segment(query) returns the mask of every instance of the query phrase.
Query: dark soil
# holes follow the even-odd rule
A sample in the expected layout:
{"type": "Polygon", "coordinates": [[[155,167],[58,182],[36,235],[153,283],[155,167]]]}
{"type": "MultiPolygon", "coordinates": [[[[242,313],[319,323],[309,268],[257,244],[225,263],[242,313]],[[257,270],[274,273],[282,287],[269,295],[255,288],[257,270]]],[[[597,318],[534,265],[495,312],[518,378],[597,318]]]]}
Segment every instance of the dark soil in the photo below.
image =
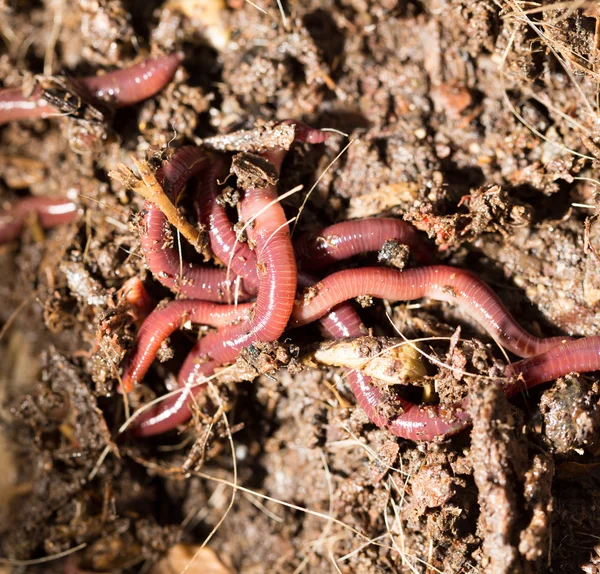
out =
{"type": "MultiPolygon", "coordinates": [[[[395,438],[374,427],[356,405],[340,369],[303,366],[301,358],[321,336],[315,327],[293,332],[283,343],[245,351],[239,369],[259,375],[251,384],[222,379],[202,400],[198,417],[184,430],[143,441],[118,433],[126,412],[117,384],[122,362],[135,337],[136,326],[118,291],[128,278],[140,276],[156,301],[172,297],[145,269],[135,223],[143,200],[106,176],[109,170],[155,151],[289,118],[348,133],[353,143],[327,171],[323,171],[350,141],[338,134],[319,147],[294,146],[284,163],[280,189],[317,184],[299,220],[298,231],[315,230],[327,223],[388,212],[410,221],[429,235],[444,262],[473,270],[494,287],[524,327],[539,335],[597,335],[600,318],[600,247],[598,213],[600,28],[595,4],[497,1],[311,0],[284,4],[286,26],[274,2],[260,2],[266,13],[241,0],[169,0],[165,3],[114,0],[0,0],[0,82],[16,87],[35,74],[87,75],[127,65],[139,53],[183,50],[186,59],[170,86],[139,106],[98,117],[43,120],[0,127],[0,200],[7,205],[22,196],[68,194],[80,203],[83,214],[77,222],[45,233],[30,225],[20,241],[0,246],[0,430],[0,550],[8,572],[179,572],[189,563],[188,572],[362,572],[600,573],[600,393],[595,376],[570,376],[510,401],[486,380],[455,373],[498,374],[507,359],[487,336],[452,308],[433,302],[393,305],[390,324],[380,302],[359,311],[376,336],[394,336],[394,326],[408,337],[453,337],[422,346],[452,369],[424,361],[440,402],[471,396],[473,429],[439,443],[419,444],[395,438]],[[80,546],[76,553],[36,565],[35,560],[80,546]],[[172,564],[155,566],[168,553],[172,564]],[[191,558],[213,531],[207,547],[191,558]],[[245,488],[232,493],[232,481],[245,488]]],[[[196,336],[188,331],[171,338],[171,360],[156,363],[131,407],[164,393],[196,336]]],[[[291,217],[297,214],[305,194],[295,194],[283,204],[291,217]]],[[[248,164],[252,148],[236,159],[239,169],[248,164]]]]}

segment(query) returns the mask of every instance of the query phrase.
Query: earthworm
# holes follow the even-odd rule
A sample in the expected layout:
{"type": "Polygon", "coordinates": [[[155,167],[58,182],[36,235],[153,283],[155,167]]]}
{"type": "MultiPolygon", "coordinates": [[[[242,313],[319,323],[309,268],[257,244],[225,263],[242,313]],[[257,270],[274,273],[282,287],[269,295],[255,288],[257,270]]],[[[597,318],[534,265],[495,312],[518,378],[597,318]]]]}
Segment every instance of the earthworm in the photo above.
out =
{"type": "Polygon", "coordinates": [[[148,293],[142,281],[137,277],[132,277],[125,282],[119,291],[123,301],[128,304],[132,317],[139,328],[143,322],[152,311],[154,307],[154,302],[148,293]]]}
{"type": "MultiPolygon", "coordinates": [[[[250,189],[245,192],[242,204],[242,220],[246,222],[252,221],[253,225],[248,228],[248,237],[255,247],[259,280],[259,286],[254,313],[250,321],[217,333],[210,354],[212,359],[222,363],[233,360],[241,349],[257,341],[266,342],[277,340],[284,331],[293,308],[297,282],[296,262],[285,214],[278,200],[275,185],[261,189],[250,189]]],[[[264,154],[279,169],[286,151],[282,150],[277,152],[271,151],[264,154]]]]}
{"type": "Polygon", "coordinates": [[[238,241],[224,207],[217,200],[219,194],[218,181],[224,176],[224,161],[218,157],[199,180],[196,193],[195,202],[198,219],[206,226],[209,238],[209,246],[218,259],[226,265],[231,265],[231,271],[244,279],[244,288],[254,293],[258,287],[258,278],[256,262],[256,255],[249,247],[247,243],[238,241]],[[233,258],[231,255],[233,249],[233,258]]]}
{"type": "Polygon", "coordinates": [[[110,73],[85,78],[80,81],[85,89],[95,99],[116,107],[125,107],[142,101],[154,95],[163,89],[171,80],[184,57],[181,51],[177,53],[149,58],[139,63],[122,70],[118,70],[110,73]]]}
{"type": "MultiPolygon", "coordinates": [[[[158,207],[148,201],[144,206],[144,224],[140,235],[142,250],[149,268],[158,281],[171,290],[189,298],[197,298],[213,301],[221,301],[228,297],[232,299],[234,276],[228,281],[226,269],[213,268],[188,262],[182,259],[178,249],[165,237],[170,227],[166,217],[158,207]]],[[[179,149],[156,173],[156,177],[171,201],[176,202],[189,180],[207,167],[209,158],[202,149],[192,146],[186,146],[179,149]]],[[[245,300],[248,296],[243,289],[243,285],[239,285],[236,294],[239,301],[245,300]]]]}
{"type": "MultiPolygon", "coordinates": [[[[521,376],[527,387],[532,387],[565,375],[572,372],[582,373],[600,370],[600,336],[591,336],[575,340],[569,341],[564,344],[552,348],[542,353],[517,362],[507,366],[504,374],[508,377],[521,376]]],[[[512,395],[521,389],[518,383],[509,391],[512,395]]]]}
{"type": "MultiPolygon", "coordinates": [[[[122,107],[132,105],[150,97],[159,92],[172,78],[183,57],[181,53],[164,56],[152,57],[130,67],[105,74],[73,80],[73,84],[81,87],[88,97],[115,107],[122,107]]],[[[0,91],[0,125],[8,122],[47,117],[60,114],[56,107],[48,103],[44,98],[44,89],[38,85],[33,90],[31,94],[27,94],[20,88],[9,88],[0,91]]]]}
{"type": "Polygon", "coordinates": [[[328,132],[314,128],[302,122],[293,119],[289,119],[281,122],[281,123],[294,126],[294,141],[312,144],[317,144],[324,143],[328,139],[330,135],[328,132]]]}
{"type": "Polygon", "coordinates": [[[216,327],[223,327],[247,316],[253,304],[249,303],[236,305],[220,305],[209,302],[190,299],[172,301],[162,308],[154,310],[146,319],[139,330],[134,347],[129,356],[122,377],[122,385],[125,392],[130,392],[142,379],[148,370],[163,342],[176,330],[189,321],[194,324],[201,324],[216,327]]]}
{"type": "MultiPolygon", "coordinates": [[[[238,241],[223,206],[217,202],[218,190],[217,181],[222,174],[223,166],[218,159],[213,166],[214,172],[200,181],[196,202],[198,217],[208,228],[211,249],[220,260],[231,266],[231,270],[237,275],[243,277],[249,290],[256,290],[259,282],[257,273],[256,256],[245,243],[238,241]],[[234,256],[230,256],[233,248],[234,256]]],[[[281,123],[294,126],[294,141],[316,144],[325,142],[330,137],[328,133],[313,128],[296,120],[286,120],[281,123]]],[[[278,171],[285,155],[285,151],[272,150],[270,156],[263,154],[275,162],[278,171]]]]}
{"type": "Polygon", "coordinates": [[[357,254],[380,250],[386,241],[393,240],[408,245],[421,265],[427,265],[432,263],[433,259],[416,229],[409,223],[397,219],[387,218],[371,218],[360,220],[348,221],[332,225],[323,229],[316,234],[310,233],[302,236],[294,244],[299,267],[308,272],[314,272],[357,254]]]}
{"type": "Polygon", "coordinates": [[[526,357],[547,351],[569,339],[564,337],[538,338],[526,332],[515,320],[495,293],[472,273],[461,269],[439,265],[402,271],[382,268],[370,267],[339,271],[323,279],[314,287],[315,293],[296,306],[291,317],[290,326],[299,326],[309,323],[319,318],[339,303],[358,296],[367,295],[394,300],[411,300],[427,297],[456,304],[484,327],[497,342],[518,356],[526,357]]]}
{"type": "MultiPolygon", "coordinates": [[[[242,206],[242,221],[254,223],[248,230],[248,237],[255,247],[259,280],[259,287],[255,308],[250,320],[209,334],[198,341],[186,359],[178,375],[178,383],[183,392],[166,399],[152,409],[144,413],[133,423],[132,432],[139,436],[150,436],[162,433],[189,419],[192,399],[202,390],[203,386],[192,386],[200,379],[211,375],[218,366],[234,360],[241,349],[257,341],[266,342],[277,340],[284,331],[293,308],[297,282],[297,274],[295,258],[285,214],[279,202],[275,185],[266,188],[245,190],[242,206]]],[[[279,169],[285,155],[284,149],[263,154],[279,169]]]]}
{"type": "MultiPolygon", "coordinates": [[[[399,437],[416,441],[420,440],[427,441],[452,435],[466,428],[470,423],[471,419],[465,404],[449,406],[421,406],[395,396],[389,397],[389,401],[399,407],[400,414],[390,417],[383,413],[386,398],[383,392],[373,384],[371,378],[356,370],[351,370],[346,373],[349,385],[359,404],[371,422],[399,437]]],[[[365,329],[357,313],[349,303],[341,303],[321,319],[321,323],[330,336],[334,338],[365,336],[365,329]]]]}
{"type": "Polygon", "coordinates": [[[17,201],[8,209],[0,212],[0,243],[10,241],[19,237],[23,230],[28,217],[35,216],[43,227],[48,228],[73,221],[79,214],[77,204],[65,198],[35,197],[27,197],[17,201]]]}

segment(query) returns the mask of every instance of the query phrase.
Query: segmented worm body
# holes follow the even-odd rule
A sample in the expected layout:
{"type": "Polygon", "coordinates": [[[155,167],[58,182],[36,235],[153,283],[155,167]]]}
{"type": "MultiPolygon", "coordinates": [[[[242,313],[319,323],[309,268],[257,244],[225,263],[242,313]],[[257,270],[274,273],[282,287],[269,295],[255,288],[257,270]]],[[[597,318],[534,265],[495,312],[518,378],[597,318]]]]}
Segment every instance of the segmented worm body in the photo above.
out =
{"type": "MultiPolygon", "coordinates": [[[[519,361],[508,366],[505,373],[507,377],[521,376],[527,387],[532,387],[555,379],[572,372],[582,373],[600,370],[600,336],[589,336],[581,339],[570,341],[550,349],[538,355],[519,361]]],[[[517,392],[521,387],[518,383],[512,392],[517,392]]]]}
{"type": "Polygon", "coordinates": [[[137,326],[140,328],[144,321],[153,310],[155,304],[152,298],[148,293],[142,281],[137,277],[132,277],[125,282],[119,292],[122,299],[129,307],[132,316],[137,326]]]}
{"type": "Polygon", "coordinates": [[[224,327],[247,317],[253,303],[234,305],[220,305],[210,302],[192,299],[170,301],[166,306],[152,312],[143,323],[138,333],[135,345],[131,352],[125,369],[122,376],[122,385],[125,392],[130,392],[143,378],[154,359],[161,345],[173,332],[187,323],[200,324],[216,327],[224,327]]]}
{"type": "MultiPolygon", "coordinates": [[[[360,406],[371,421],[376,425],[386,429],[395,436],[416,441],[421,440],[428,441],[452,435],[466,428],[470,423],[471,419],[465,404],[450,406],[420,406],[394,395],[389,396],[373,384],[371,378],[356,370],[349,370],[347,374],[348,383],[360,406]],[[396,406],[398,413],[392,417],[383,413],[387,403],[396,406]]],[[[321,324],[332,338],[359,337],[365,335],[365,329],[356,311],[347,303],[341,303],[321,319],[321,324]]]]}
{"type": "Polygon", "coordinates": [[[178,67],[183,60],[183,54],[178,52],[170,55],[166,55],[149,58],[122,70],[119,70],[102,75],[93,76],[79,80],[84,88],[93,99],[104,102],[115,107],[124,107],[133,105],[153,96],[163,89],[172,79],[178,67]]]}
{"type": "Polygon", "coordinates": [[[347,221],[336,224],[325,228],[316,234],[307,234],[301,237],[294,245],[299,267],[308,272],[314,272],[319,271],[333,264],[358,254],[374,251],[379,251],[388,240],[395,240],[410,247],[420,265],[427,265],[433,263],[433,259],[418,232],[411,224],[397,219],[384,218],[347,221]]]}
{"type": "Polygon", "coordinates": [[[0,212],[0,244],[9,241],[16,239],[20,236],[29,217],[36,217],[39,223],[46,229],[73,221],[79,214],[77,204],[65,198],[37,197],[28,197],[17,201],[8,209],[0,212]]]}
{"type": "MultiPolygon", "coordinates": [[[[171,80],[183,58],[180,53],[149,58],[128,68],[96,76],[72,80],[72,84],[84,92],[89,99],[115,107],[125,107],[142,101],[156,94],[171,80]]],[[[19,88],[9,88],[0,91],[0,125],[10,122],[61,115],[57,108],[44,98],[44,90],[38,84],[30,94],[19,88]]]]}
{"type": "Polygon", "coordinates": [[[218,181],[222,179],[224,171],[224,161],[219,158],[213,164],[204,177],[199,180],[195,201],[198,219],[205,225],[208,233],[210,248],[218,259],[230,268],[230,274],[243,278],[245,290],[256,294],[259,284],[256,255],[245,242],[238,241],[224,207],[218,200],[219,194],[218,181]]]}
{"type": "Polygon", "coordinates": [[[366,295],[398,301],[406,301],[427,297],[456,304],[484,327],[499,344],[521,357],[527,357],[550,349],[565,342],[569,338],[559,337],[540,339],[526,332],[515,320],[495,293],[472,273],[453,267],[439,265],[402,271],[390,269],[370,267],[340,271],[324,278],[315,287],[316,292],[304,302],[299,303],[292,314],[290,325],[301,326],[320,318],[330,309],[342,302],[355,297],[366,295]]]}

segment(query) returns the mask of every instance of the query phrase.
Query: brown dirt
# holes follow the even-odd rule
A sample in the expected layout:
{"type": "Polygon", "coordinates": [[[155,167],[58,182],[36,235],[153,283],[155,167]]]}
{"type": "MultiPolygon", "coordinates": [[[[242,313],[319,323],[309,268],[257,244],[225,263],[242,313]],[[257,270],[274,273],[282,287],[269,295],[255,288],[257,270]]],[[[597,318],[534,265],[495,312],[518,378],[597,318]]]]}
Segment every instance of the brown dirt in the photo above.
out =
{"type": "MultiPolygon", "coordinates": [[[[173,147],[292,117],[349,134],[353,142],[329,171],[323,171],[349,142],[339,135],[316,147],[295,146],[285,162],[280,184],[283,190],[303,183],[306,190],[322,175],[299,220],[299,232],[332,222],[386,212],[411,221],[430,236],[444,262],[472,269],[493,285],[525,328],[541,335],[596,335],[600,317],[598,166],[600,138],[597,104],[600,35],[595,4],[527,4],[510,1],[327,0],[284,3],[287,29],[274,3],[262,3],[268,14],[240,0],[188,0],[160,2],[0,0],[0,82],[12,87],[40,73],[90,74],[126,65],[139,52],[184,50],[186,61],[166,90],[140,105],[112,114],[88,110],[76,117],[0,127],[0,199],[7,204],[23,196],[66,193],[78,199],[84,214],[77,222],[48,232],[39,242],[39,229],[27,228],[21,241],[0,246],[0,381],[0,551],[11,573],[146,572],[167,554],[188,557],[217,529],[189,571],[272,572],[495,572],[600,572],[600,394],[595,376],[572,376],[508,402],[499,390],[456,371],[498,375],[506,359],[493,343],[454,309],[437,303],[392,306],[393,325],[408,337],[452,337],[423,347],[452,368],[426,367],[442,403],[470,395],[474,428],[444,442],[415,445],[375,428],[355,405],[341,369],[304,366],[300,359],[320,335],[314,327],[293,333],[280,344],[249,348],[237,362],[241,373],[257,377],[253,383],[237,384],[224,378],[202,400],[190,429],[145,441],[117,434],[126,412],[116,388],[119,368],[135,337],[136,325],[117,291],[130,276],[142,278],[156,301],[171,297],[145,270],[135,223],[143,200],[106,176],[118,163],[173,147]],[[23,562],[81,546],[69,557],[27,567],[23,562]],[[245,489],[236,491],[231,508],[233,480],[245,489]]],[[[156,362],[133,406],[165,392],[196,333],[174,334],[163,362],[156,362]]],[[[377,337],[395,335],[378,301],[360,312],[377,337]]],[[[256,176],[252,145],[238,160],[256,176]]],[[[295,216],[304,197],[299,194],[284,202],[289,214],[295,216]]],[[[411,261],[405,252],[389,246],[391,260],[411,261]]]]}

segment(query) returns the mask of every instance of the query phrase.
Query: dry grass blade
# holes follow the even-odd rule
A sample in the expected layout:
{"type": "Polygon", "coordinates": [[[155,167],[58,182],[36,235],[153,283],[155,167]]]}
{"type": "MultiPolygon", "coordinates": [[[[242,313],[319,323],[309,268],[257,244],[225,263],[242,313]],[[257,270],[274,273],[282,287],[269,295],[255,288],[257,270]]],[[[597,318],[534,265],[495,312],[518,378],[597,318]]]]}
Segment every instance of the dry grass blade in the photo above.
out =
{"type": "MultiPolygon", "coordinates": [[[[199,471],[193,471],[192,475],[229,486],[237,490],[251,494],[255,496],[275,503],[293,510],[296,510],[324,520],[332,522],[351,532],[361,539],[370,543],[371,539],[358,530],[340,520],[329,515],[278,499],[234,483],[228,480],[206,473],[199,471]]],[[[394,550],[391,546],[379,543],[376,545],[385,549],[394,550]]]]}
{"type": "MultiPolygon", "coordinates": [[[[299,185],[273,200],[262,208],[251,218],[243,226],[237,233],[236,242],[231,250],[231,253],[227,265],[227,273],[226,280],[229,281],[231,274],[231,266],[236,252],[236,248],[239,242],[240,244],[239,238],[254,222],[259,217],[274,205],[295,194],[303,189],[303,185],[299,185]]],[[[273,237],[271,236],[269,240],[273,237]]]]}
{"type": "Polygon", "coordinates": [[[87,546],[87,543],[83,543],[74,547],[56,554],[47,556],[41,558],[28,560],[21,560],[0,558],[0,564],[3,564],[13,566],[31,566],[51,562],[65,557],[71,554],[73,554],[81,550],[87,546]]]}
{"type": "MultiPolygon", "coordinates": [[[[474,373],[470,373],[439,360],[435,357],[419,348],[415,343],[416,342],[407,338],[394,323],[388,310],[386,310],[386,316],[394,329],[403,340],[407,344],[411,346],[419,353],[425,357],[431,362],[437,366],[447,369],[461,376],[467,376],[479,379],[495,382],[499,382],[506,379],[505,378],[488,376],[474,373]]],[[[511,363],[504,349],[495,340],[506,359],[507,363],[511,363]]],[[[419,339],[421,341],[427,339],[419,339]]]]}
{"type": "Polygon", "coordinates": [[[245,0],[247,3],[261,12],[266,15],[268,15],[267,11],[263,8],[256,4],[250,0],[245,0]]]}
{"type": "MultiPolygon", "coordinates": [[[[516,16],[524,22],[544,41],[548,48],[560,63],[568,76],[573,86],[577,92],[581,101],[587,110],[591,117],[594,115],[593,107],[585,96],[570,67],[569,62],[572,62],[572,59],[565,55],[561,50],[561,45],[544,34],[539,25],[530,18],[523,10],[518,1],[512,0],[509,4],[514,6],[516,16]]],[[[570,54],[572,52],[569,46],[565,44],[562,48],[570,54]]]]}
{"type": "Polygon", "coordinates": [[[221,398],[217,390],[211,382],[208,382],[208,389],[219,408],[221,412],[221,415],[227,431],[227,436],[231,451],[233,474],[233,480],[232,495],[228,506],[223,515],[211,531],[206,537],[192,558],[182,571],[181,574],[185,574],[199,556],[210,540],[218,530],[230,512],[233,506],[237,492],[237,461],[235,453],[235,447],[230,427],[221,398]]]}
{"type": "Polygon", "coordinates": [[[309,198],[312,193],[321,180],[332,167],[355,142],[358,141],[358,137],[354,139],[349,141],[346,145],[326,167],[306,194],[297,214],[295,222],[291,232],[291,236],[293,237],[297,224],[309,198]]]}
{"type": "Polygon", "coordinates": [[[34,291],[27,297],[21,301],[21,302],[9,317],[4,324],[0,330],[0,342],[4,337],[19,314],[35,299],[37,295],[37,291],[34,291]]]}

